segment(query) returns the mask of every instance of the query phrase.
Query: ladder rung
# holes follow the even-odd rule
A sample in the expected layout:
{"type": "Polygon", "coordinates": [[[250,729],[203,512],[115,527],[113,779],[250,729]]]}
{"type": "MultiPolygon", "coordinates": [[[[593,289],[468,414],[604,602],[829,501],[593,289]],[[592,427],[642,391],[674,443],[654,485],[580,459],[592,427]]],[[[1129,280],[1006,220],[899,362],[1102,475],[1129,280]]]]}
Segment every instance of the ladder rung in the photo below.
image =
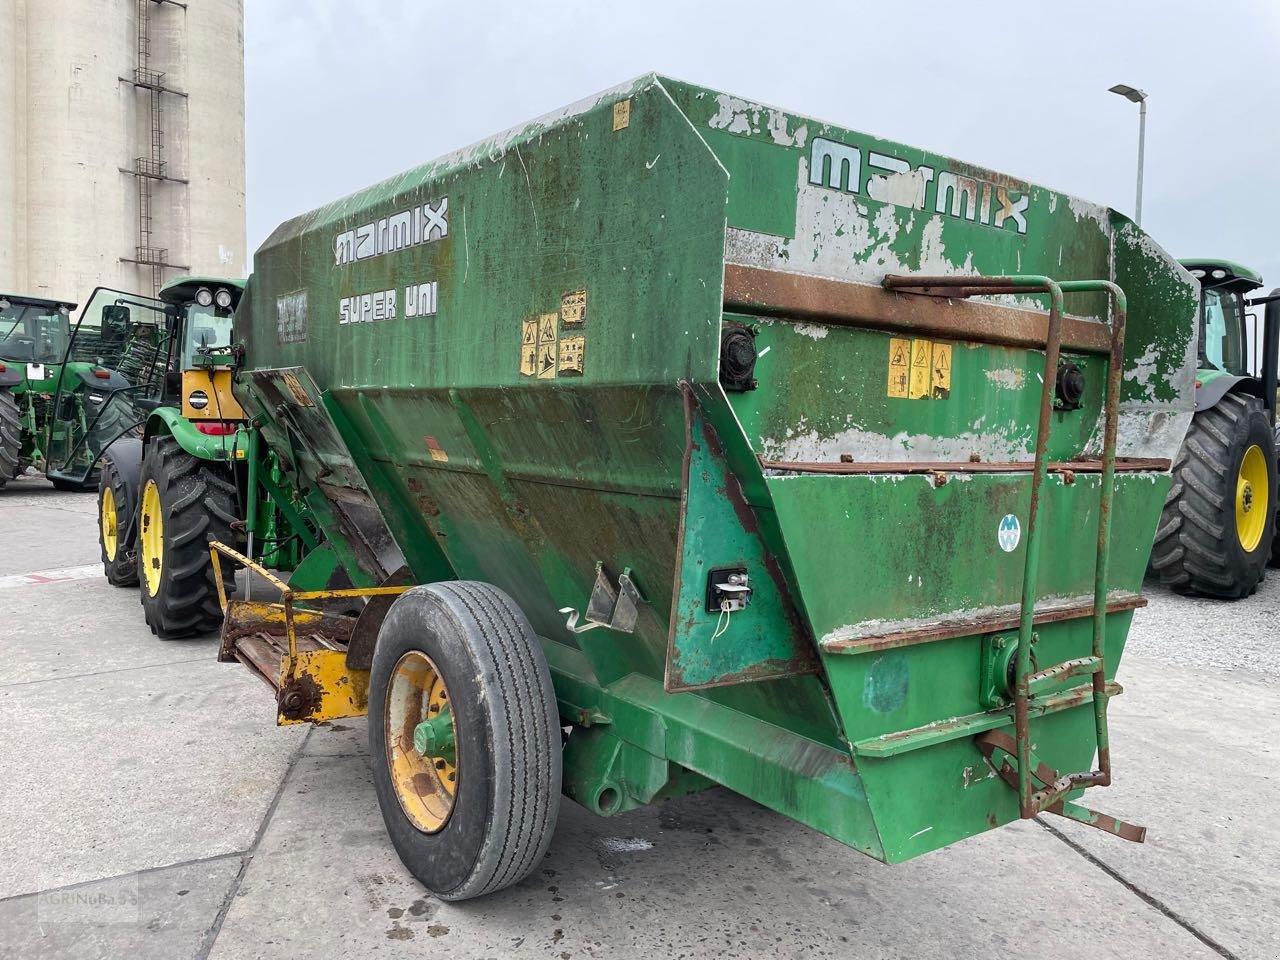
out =
{"type": "Polygon", "coordinates": [[[1104,669],[1102,658],[1094,656],[1086,656],[1065,661],[1028,675],[1026,682],[1028,696],[1034,696],[1063,681],[1079,676],[1091,675],[1104,669]]]}

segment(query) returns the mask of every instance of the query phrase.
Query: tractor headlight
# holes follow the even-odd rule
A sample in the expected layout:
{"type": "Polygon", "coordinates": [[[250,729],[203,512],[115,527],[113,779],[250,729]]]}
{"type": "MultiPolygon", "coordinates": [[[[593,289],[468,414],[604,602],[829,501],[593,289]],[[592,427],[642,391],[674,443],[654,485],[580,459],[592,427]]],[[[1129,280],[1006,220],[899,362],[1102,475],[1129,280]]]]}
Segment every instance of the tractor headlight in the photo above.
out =
{"type": "Polygon", "coordinates": [[[88,398],[91,403],[95,405],[100,405],[106,400],[107,396],[106,394],[95,392],[91,392],[88,398]]]}
{"type": "Polygon", "coordinates": [[[232,299],[230,292],[224,288],[220,288],[215,295],[214,301],[219,308],[225,309],[229,309],[231,305],[232,299]]]}
{"type": "Polygon", "coordinates": [[[195,297],[196,303],[203,307],[209,307],[213,302],[213,294],[208,288],[202,287],[197,290],[195,297]]]}
{"type": "Polygon", "coordinates": [[[207,393],[202,390],[195,390],[188,397],[188,403],[193,409],[202,410],[208,406],[209,400],[207,393]]]}

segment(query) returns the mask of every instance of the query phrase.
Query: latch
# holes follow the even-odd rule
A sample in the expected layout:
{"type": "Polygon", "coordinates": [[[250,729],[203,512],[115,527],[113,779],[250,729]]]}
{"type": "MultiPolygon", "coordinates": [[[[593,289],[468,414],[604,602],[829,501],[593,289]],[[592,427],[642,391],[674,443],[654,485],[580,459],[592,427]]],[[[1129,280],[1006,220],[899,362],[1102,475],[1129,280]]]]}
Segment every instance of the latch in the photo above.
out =
{"type": "Polygon", "coordinates": [[[624,568],[615,587],[605,572],[602,561],[596,563],[596,579],[586,612],[585,623],[578,625],[580,613],[573,607],[560,608],[559,613],[568,615],[566,626],[572,633],[582,633],[598,627],[604,627],[624,633],[634,632],[638,616],[638,606],[642,599],[630,576],[630,568],[624,568]]]}

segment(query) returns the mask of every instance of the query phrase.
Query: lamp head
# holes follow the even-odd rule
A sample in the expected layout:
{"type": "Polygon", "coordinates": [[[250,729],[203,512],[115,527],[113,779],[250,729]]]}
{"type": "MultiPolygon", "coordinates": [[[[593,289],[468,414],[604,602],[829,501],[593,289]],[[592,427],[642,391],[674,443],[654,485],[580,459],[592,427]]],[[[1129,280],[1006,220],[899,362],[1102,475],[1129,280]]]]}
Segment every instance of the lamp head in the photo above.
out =
{"type": "Polygon", "coordinates": [[[1109,91],[1124,97],[1134,103],[1140,103],[1147,98],[1147,94],[1143,91],[1134,87],[1122,84],[1118,84],[1109,88],[1109,91]]]}

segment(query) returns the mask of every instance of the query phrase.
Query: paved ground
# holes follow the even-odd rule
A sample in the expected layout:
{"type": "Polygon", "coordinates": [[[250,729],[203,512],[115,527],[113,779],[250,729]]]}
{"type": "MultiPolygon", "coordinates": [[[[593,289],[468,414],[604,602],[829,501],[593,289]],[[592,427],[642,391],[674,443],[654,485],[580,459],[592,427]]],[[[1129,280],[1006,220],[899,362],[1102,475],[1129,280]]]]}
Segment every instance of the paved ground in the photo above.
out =
{"type": "Polygon", "coordinates": [[[1130,690],[1112,709],[1118,784],[1105,794],[1105,809],[1149,825],[1150,841],[1137,847],[1063,821],[1019,824],[888,869],[725,791],[714,791],[612,819],[599,819],[566,801],[550,854],[541,869],[517,888],[471,904],[445,905],[430,898],[403,870],[385,838],[369,778],[361,723],[305,730],[275,728],[266,690],[244,670],[214,662],[212,639],[161,643],[143,627],[136,592],[112,589],[98,576],[94,496],[57,493],[41,481],[25,480],[0,491],[0,619],[6,630],[0,666],[0,727],[7,731],[0,757],[0,957],[289,958],[352,956],[740,957],[999,958],[1037,954],[1167,958],[1280,957],[1280,701],[1279,575],[1251,600],[1230,606],[1189,601],[1152,589],[1152,604],[1138,618],[1122,678],[1130,690]]]}

